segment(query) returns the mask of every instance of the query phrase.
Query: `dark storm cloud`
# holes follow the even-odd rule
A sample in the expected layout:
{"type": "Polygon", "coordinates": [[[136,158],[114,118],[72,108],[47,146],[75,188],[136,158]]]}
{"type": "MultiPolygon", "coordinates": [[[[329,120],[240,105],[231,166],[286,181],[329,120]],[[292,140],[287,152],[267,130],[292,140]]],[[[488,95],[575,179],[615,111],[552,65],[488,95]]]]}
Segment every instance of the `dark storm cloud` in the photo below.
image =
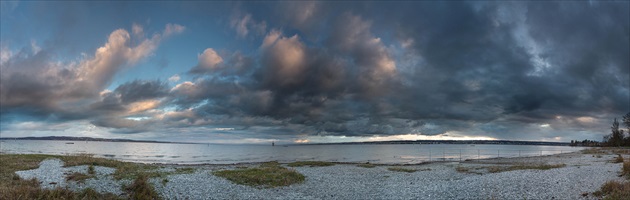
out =
{"type": "Polygon", "coordinates": [[[134,81],[123,84],[117,87],[114,91],[114,93],[120,94],[120,97],[123,103],[128,103],[137,101],[162,97],[168,93],[169,89],[166,83],[162,81],[158,80],[154,81],[150,81],[134,80],[134,81]]]}
{"type": "Polygon", "coordinates": [[[168,86],[165,81],[155,80],[151,81],[139,80],[136,80],[119,85],[114,91],[101,92],[101,100],[90,105],[91,110],[109,113],[123,113],[129,110],[128,106],[132,103],[147,100],[152,100],[162,98],[167,96],[169,92],[168,86]]]}
{"type": "MultiPolygon", "coordinates": [[[[263,39],[259,64],[253,76],[241,76],[237,78],[252,83],[243,85],[237,93],[224,92],[222,97],[210,95],[216,86],[200,87],[201,98],[213,101],[202,108],[213,115],[270,117],[284,122],[281,126],[293,125],[310,134],[359,136],[416,133],[434,135],[451,131],[488,132],[493,136],[507,138],[516,132],[523,134],[537,131],[541,124],[558,123],[556,117],[574,118],[622,113],[628,109],[628,11],[626,2],[602,2],[594,6],[584,2],[469,2],[425,2],[385,3],[379,2],[351,8],[341,3],[297,3],[288,7],[297,7],[317,13],[298,15],[287,12],[280,24],[306,32],[314,31],[311,27],[319,27],[317,39],[271,30],[263,39]],[[398,11],[391,15],[379,14],[383,9],[398,11]],[[413,65],[405,66],[406,59],[417,59],[413,65]],[[507,131],[524,125],[533,127],[515,131],[507,131]],[[334,7],[339,13],[319,12],[334,7]],[[395,56],[394,50],[403,52],[395,56]],[[316,21],[311,18],[326,19],[316,21]],[[309,45],[320,41],[319,45],[309,45]]],[[[258,21],[267,21],[268,27],[274,27],[273,16],[259,16],[258,21]]],[[[564,124],[578,124],[575,120],[564,124]]]]}

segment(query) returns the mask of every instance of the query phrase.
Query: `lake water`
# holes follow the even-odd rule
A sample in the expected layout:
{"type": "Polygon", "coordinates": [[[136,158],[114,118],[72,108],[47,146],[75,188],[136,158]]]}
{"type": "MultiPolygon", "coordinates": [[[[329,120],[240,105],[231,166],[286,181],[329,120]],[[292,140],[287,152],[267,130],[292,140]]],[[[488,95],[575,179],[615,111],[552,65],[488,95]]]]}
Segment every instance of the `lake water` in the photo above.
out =
{"type": "Polygon", "coordinates": [[[482,158],[532,156],[556,154],[582,150],[583,147],[556,146],[510,145],[467,145],[445,144],[383,144],[361,145],[291,145],[287,146],[255,145],[176,144],[164,143],[114,142],[103,142],[16,140],[5,140],[0,143],[0,152],[4,153],[65,155],[70,154],[93,154],[94,156],[134,162],[150,163],[191,164],[228,164],[273,161],[285,162],[314,160],[321,161],[346,162],[365,162],[387,164],[413,164],[431,161],[456,161],[468,159],[478,159],[482,158]]]}

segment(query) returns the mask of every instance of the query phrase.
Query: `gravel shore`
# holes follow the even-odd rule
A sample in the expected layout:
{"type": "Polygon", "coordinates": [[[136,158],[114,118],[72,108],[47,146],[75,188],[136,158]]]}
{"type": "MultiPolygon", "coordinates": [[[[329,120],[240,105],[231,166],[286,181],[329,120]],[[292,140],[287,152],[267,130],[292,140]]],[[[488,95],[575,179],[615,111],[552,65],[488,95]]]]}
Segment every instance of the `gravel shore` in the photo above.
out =
{"type": "MultiPolygon", "coordinates": [[[[165,178],[154,178],[150,181],[164,199],[595,199],[592,195],[582,196],[583,193],[591,193],[599,189],[604,182],[611,180],[623,180],[618,175],[622,167],[622,163],[611,163],[613,155],[596,156],[577,152],[564,154],[538,157],[506,158],[464,161],[460,162],[444,162],[402,166],[401,167],[421,170],[413,173],[388,171],[388,166],[377,166],[373,168],[364,168],[351,164],[341,164],[325,167],[285,167],[295,169],[307,178],[303,183],[284,187],[262,189],[235,184],[223,178],[212,175],[212,171],[248,166],[257,166],[257,164],[213,165],[186,166],[195,168],[194,173],[169,175],[165,178]],[[566,164],[565,167],[543,170],[518,170],[495,173],[486,172],[488,166],[509,166],[526,163],[566,164]],[[459,172],[458,168],[470,169],[468,172],[459,172]]],[[[122,184],[130,184],[129,180],[115,181],[111,175],[115,169],[95,166],[96,178],[88,179],[82,183],[65,181],[65,175],[74,172],[87,173],[87,166],[63,167],[63,163],[56,159],[49,159],[42,162],[39,169],[16,172],[22,178],[36,178],[42,182],[42,187],[50,188],[59,186],[78,190],[90,187],[100,192],[123,193],[120,189],[122,184]]],[[[174,170],[179,165],[164,165],[163,170],[174,170]]]]}

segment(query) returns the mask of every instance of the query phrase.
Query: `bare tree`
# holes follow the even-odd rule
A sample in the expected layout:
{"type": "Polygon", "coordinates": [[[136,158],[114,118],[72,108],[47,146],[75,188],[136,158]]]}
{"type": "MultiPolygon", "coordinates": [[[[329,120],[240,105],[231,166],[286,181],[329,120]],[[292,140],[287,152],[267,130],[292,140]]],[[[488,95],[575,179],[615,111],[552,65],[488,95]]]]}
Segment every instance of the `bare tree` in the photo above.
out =
{"type": "Polygon", "coordinates": [[[630,112],[628,113],[627,114],[623,116],[622,122],[629,130],[630,132],[630,112]]]}
{"type": "Polygon", "coordinates": [[[612,131],[611,136],[610,136],[608,141],[609,145],[614,146],[619,146],[623,145],[624,133],[622,132],[624,131],[619,129],[619,123],[615,117],[611,130],[612,131]]]}

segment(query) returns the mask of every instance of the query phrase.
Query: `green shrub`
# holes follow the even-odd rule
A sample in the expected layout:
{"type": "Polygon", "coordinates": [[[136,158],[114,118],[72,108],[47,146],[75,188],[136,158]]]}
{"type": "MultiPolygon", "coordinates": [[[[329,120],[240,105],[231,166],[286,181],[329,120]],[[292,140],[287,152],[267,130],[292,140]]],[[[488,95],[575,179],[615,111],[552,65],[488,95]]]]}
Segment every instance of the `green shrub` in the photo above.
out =
{"type": "Polygon", "coordinates": [[[276,162],[270,162],[268,163],[263,163],[260,167],[244,169],[226,170],[217,171],[213,173],[214,175],[225,178],[235,183],[245,185],[260,187],[267,187],[269,188],[274,187],[287,186],[293,184],[304,182],[305,177],[301,174],[293,170],[282,167],[276,162]]]}

